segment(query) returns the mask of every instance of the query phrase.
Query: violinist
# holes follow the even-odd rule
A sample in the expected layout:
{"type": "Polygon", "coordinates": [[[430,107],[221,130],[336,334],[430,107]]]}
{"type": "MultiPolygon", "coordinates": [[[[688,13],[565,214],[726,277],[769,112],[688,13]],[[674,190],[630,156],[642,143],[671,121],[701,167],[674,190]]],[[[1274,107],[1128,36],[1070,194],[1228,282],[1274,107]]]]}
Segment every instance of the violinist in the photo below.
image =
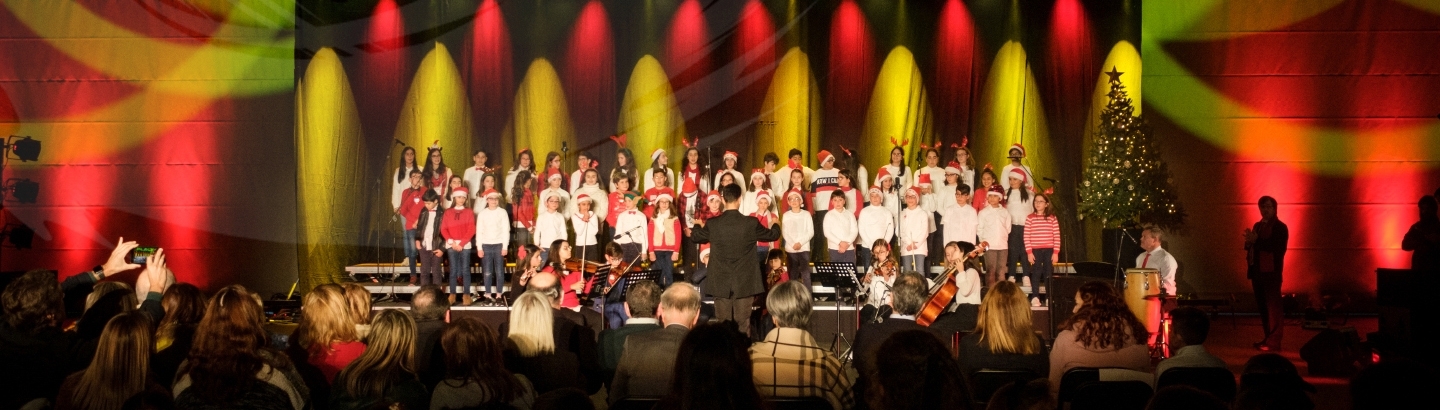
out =
{"type": "Polygon", "coordinates": [[[518,259],[515,268],[515,273],[512,277],[509,299],[514,301],[525,291],[530,279],[545,268],[543,259],[537,246],[529,244],[525,244],[521,249],[519,255],[525,255],[518,259]]]}
{"type": "Polygon", "coordinates": [[[867,296],[866,302],[860,313],[867,324],[882,318],[888,317],[890,312],[890,293],[898,273],[898,262],[891,250],[891,246],[887,239],[882,238],[875,240],[870,248],[873,256],[872,262],[861,281],[860,291],[867,296]]]}
{"type": "Polygon", "coordinates": [[[620,244],[612,242],[605,246],[605,259],[610,268],[608,277],[603,278],[602,290],[606,290],[599,300],[601,304],[605,320],[610,329],[620,328],[628,317],[624,304],[623,291],[625,286],[624,279],[625,272],[629,271],[633,262],[625,259],[625,253],[620,244]]]}
{"type": "Polygon", "coordinates": [[[578,296],[584,285],[584,271],[567,269],[566,261],[571,260],[573,253],[573,247],[568,241],[561,239],[553,241],[548,252],[549,258],[542,271],[555,274],[560,280],[561,301],[560,307],[578,311],[581,305],[578,296]]]}

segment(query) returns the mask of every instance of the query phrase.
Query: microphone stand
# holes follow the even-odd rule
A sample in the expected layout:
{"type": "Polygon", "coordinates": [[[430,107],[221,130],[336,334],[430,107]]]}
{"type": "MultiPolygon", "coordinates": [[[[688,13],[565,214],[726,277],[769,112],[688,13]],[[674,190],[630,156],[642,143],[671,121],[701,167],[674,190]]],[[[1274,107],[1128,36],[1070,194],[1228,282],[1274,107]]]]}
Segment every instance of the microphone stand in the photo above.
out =
{"type": "MultiPolygon", "coordinates": [[[[400,275],[394,272],[398,267],[392,265],[390,279],[390,285],[385,296],[374,302],[393,301],[398,299],[394,291],[395,286],[394,282],[400,275]]],[[[375,276],[380,276],[380,263],[381,257],[380,234],[376,233],[374,237],[376,272],[375,276]]],[[[376,179],[376,184],[374,192],[383,192],[385,178],[376,179]]],[[[394,153],[393,147],[397,144],[391,144],[387,152],[387,156],[384,163],[387,164],[391,162],[394,153]]],[[[392,227],[394,222],[397,222],[397,216],[393,211],[389,218],[390,223],[386,227],[392,227]]],[[[393,260],[396,241],[392,238],[392,246],[390,249],[390,260],[393,260]]],[[[402,234],[400,240],[403,240],[403,231],[405,227],[402,222],[402,234]]],[[[405,146],[402,142],[396,141],[398,145],[405,146]]],[[[407,175],[408,180],[408,170],[403,170],[407,175]]],[[[372,282],[379,281],[372,277],[372,282]]],[[[418,159],[416,165],[419,166],[418,159]]]]}
{"type": "MultiPolygon", "coordinates": [[[[1117,234],[1117,246],[1115,260],[1115,271],[1113,281],[1117,288],[1123,290],[1124,289],[1121,283],[1121,273],[1123,270],[1121,266],[1121,258],[1123,247],[1123,240],[1124,238],[1117,234]]],[[[1123,228],[1116,228],[1133,242],[1138,243],[1138,242],[1127,230],[1123,228]]]]}

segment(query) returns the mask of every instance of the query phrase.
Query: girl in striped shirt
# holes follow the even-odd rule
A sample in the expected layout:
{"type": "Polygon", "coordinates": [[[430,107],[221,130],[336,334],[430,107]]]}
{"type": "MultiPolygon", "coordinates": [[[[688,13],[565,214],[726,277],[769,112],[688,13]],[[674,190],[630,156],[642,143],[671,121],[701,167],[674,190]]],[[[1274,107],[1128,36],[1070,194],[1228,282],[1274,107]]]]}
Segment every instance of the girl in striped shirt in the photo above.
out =
{"type": "Polygon", "coordinates": [[[1031,268],[1026,270],[1031,282],[1030,293],[1033,306],[1039,306],[1041,302],[1038,296],[1037,288],[1048,280],[1053,270],[1053,263],[1058,262],[1059,251],[1061,246],[1061,237],[1057,218],[1050,207],[1050,199],[1046,193],[1035,193],[1033,200],[1034,212],[1025,218],[1024,243],[1027,256],[1031,268]]]}

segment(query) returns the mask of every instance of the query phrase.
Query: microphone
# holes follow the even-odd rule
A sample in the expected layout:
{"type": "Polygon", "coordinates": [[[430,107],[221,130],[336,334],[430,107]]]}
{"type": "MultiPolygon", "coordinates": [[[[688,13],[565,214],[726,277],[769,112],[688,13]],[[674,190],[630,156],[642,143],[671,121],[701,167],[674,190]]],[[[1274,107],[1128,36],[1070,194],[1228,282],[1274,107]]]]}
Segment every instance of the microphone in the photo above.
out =
{"type": "Polygon", "coordinates": [[[636,226],[625,232],[614,235],[612,239],[617,240],[625,236],[627,236],[634,231],[639,229],[642,227],[640,226],[636,226]]]}
{"type": "Polygon", "coordinates": [[[561,152],[564,153],[568,152],[568,143],[562,140],[561,145],[561,152]]]}
{"type": "Polygon", "coordinates": [[[1044,180],[1050,182],[1054,184],[1058,184],[1060,182],[1059,181],[1053,178],[1046,176],[1041,178],[1044,180]]]}

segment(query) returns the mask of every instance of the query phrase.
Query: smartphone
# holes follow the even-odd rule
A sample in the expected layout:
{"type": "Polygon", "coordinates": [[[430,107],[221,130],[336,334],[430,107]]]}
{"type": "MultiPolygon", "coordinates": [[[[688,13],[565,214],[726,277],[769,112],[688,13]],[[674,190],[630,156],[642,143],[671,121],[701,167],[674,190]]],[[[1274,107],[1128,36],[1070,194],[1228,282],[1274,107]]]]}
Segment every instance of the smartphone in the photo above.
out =
{"type": "Polygon", "coordinates": [[[153,255],[158,248],[154,247],[137,247],[132,252],[132,256],[131,260],[133,264],[138,264],[143,265],[147,264],[149,257],[153,255]]]}

